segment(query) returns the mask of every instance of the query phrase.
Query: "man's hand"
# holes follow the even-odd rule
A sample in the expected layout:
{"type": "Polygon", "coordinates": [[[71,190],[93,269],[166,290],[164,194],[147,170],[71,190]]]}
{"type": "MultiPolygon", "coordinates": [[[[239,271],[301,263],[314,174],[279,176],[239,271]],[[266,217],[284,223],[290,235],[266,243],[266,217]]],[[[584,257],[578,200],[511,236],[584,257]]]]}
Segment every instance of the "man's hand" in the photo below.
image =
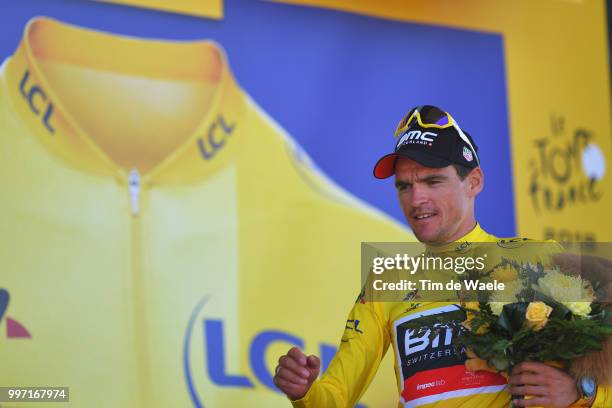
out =
{"type": "Polygon", "coordinates": [[[294,347],[289,350],[287,354],[280,357],[273,380],[277,387],[287,395],[292,400],[302,399],[318,376],[320,369],[320,359],[313,355],[307,356],[303,354],[299,348],[294,347]]]}
{"type": "Polygon", "coordinates": [[[566,408],[576,401],[579,397],[575,381],[570,375],[561,370],[554,368],[542,363],[530,362],[525,362],[517,365],[513,370],[509,380],[510,387],[509,392],[513,395],[528,395],[534,397],[530,399],[519,399],[513,401],[515,406],[524,407],[536,406],[550,408],[566,408]]]}

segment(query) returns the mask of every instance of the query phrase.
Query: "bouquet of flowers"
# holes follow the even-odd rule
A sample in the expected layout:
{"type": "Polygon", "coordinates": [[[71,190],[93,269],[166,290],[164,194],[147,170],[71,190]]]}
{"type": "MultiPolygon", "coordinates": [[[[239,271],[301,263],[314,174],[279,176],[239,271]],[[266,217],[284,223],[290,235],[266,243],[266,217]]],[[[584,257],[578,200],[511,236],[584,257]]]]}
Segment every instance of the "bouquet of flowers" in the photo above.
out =
{"type": "Polygon", "coordinates": [[[505,282],[506,290],[493,293],[478,293],[478,301],[462,302],[468,319],[462,323],[465,330],[462,336],[457,336],[454,340],[458,346],[465,347],[468,358],[466,368],[471,371],[488,370],[508,375],[514,366],[525,361],[534,361],[565,368],[575,375],[587,375],[596,379],[599,384],[612,384],[612,313],[602,304],[595,301],[594,290],[591,283],[578,276],[566,275],[556,268],[546,270],[542,264],[520,264],[514,261],[504,259],[491,273],[492,278],[505,282]]]}

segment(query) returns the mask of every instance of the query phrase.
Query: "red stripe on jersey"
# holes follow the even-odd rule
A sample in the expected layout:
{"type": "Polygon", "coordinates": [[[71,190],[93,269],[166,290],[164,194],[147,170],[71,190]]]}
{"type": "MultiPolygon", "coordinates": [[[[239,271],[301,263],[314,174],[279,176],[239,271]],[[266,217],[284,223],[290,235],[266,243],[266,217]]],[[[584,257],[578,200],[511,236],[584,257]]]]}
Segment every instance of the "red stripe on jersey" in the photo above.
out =
{"type": "Polygon", "coordinates": [[[454,366],[429,370],[420,372],[410,377],[404,381],[404,388],[402,395],[405,401],[410,401],[419,398],[452,391],[498,385],[505,385],[508,381],[501,375],[485,371],[480,371],[473,373],[466,370],[464,365],[456,365],[454,366]]]}

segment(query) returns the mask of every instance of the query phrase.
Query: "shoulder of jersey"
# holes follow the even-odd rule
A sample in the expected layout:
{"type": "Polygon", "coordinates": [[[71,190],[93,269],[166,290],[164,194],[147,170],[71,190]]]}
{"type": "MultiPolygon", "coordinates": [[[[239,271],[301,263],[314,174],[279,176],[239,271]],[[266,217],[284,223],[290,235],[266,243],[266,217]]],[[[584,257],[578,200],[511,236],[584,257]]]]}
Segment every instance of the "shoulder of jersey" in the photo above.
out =
{"type": "Polygon", "coordinates": [[[537,242],[537,241],[529,238],[521,237],[511,237],[509,238],[498,238],[496,242],[497,246],[506,249],[511,249],[518,248],[522,246],[528,242],[537,242]]]}
{"type": "Polygon", "coordinates": [[[510,237],[508,238],[497,238],[496,243],[499,247],[506,249],[512,249],[519,248],[529,243],[552,244],[556,244],[556,241],[552,240],[537,240],[529,238],[521,237],[510,237]]]}

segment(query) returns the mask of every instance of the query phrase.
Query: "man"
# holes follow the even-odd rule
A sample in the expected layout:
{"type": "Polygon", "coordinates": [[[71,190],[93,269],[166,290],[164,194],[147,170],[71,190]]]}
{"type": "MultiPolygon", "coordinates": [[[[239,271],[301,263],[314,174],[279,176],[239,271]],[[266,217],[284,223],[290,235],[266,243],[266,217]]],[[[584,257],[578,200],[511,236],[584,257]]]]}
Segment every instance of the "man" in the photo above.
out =
{"type": "MultiPolygon", "coordinates": [[[[349,316],[340,347],[326,372],[319,381],[320,359],[314,355],[306,356],[296,347],[279,359],[274,382],[292,401],[293,407],[351,407],[355,405],[371,381],[389,345],[393,345],[400,400],[398,407],[508,407],[512,395],[531,395],[531,399],[515,399],[514,404],[520,407],[610,406],[612,399],[607,388],[600,387],[595,396],[592,382],[578,387],[575,380],[564,371],[538,363],[524,363],[515,367],[508,381],[500,375],[485,371],[467,372],[464,365],[466,357],[451,352],[452,328],[432,340],[427,337],[419,337],[406,327],[407,322],[416,323],[425,316],[434,316],[447,321],[462,321],[466,315],[452,302],[368,302],[362,295],[358,299],[349,316]]],[[[512,251],[523,243],[522,239],[500,240],[481,229],[475,219],[474,206],[476,196],[483,190],[484,178],[474,140],[459,127],[449,114],[433,106],[421,106],[410,111],[399,124],[395,134],[398,139],[394,152],[381,158],[374,169],[374,176],[381,179],[394,175],[400,205],[415,236],[426,245],[428,251],[442,253],[470,250],[480,243],[489,242],[505,251],[501,254],[512,258],[512,251]]]]}

